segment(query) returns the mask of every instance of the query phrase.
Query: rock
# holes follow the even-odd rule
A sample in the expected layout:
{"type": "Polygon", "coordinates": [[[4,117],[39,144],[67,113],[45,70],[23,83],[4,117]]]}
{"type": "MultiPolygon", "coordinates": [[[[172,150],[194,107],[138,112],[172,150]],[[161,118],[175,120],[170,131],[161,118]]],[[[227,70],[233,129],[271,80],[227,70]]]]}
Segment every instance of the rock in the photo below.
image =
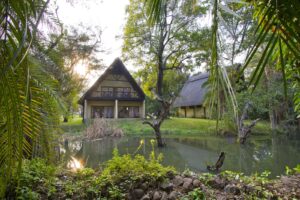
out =
{"type": "Polygon", "coordinates": [[[241,193],[240,188],[233,184],[228,184],[224,189],[225,193],[229,194],[238,195],[241,193]]]}
{"type": "Polygon", "coordinates": [[[163,192],[162,195],[161,200],[168,200],[168,196],[167,192],[163,192]]]}
{"type": "Polygon", "coordinates": [[[176,191],[173,191],[169,194],[168,199],[171,200],[176,200],[177,199],[177,195],[178,196],[176,191]]]}
{"type": "Polygon", "coordinates": [[[165,182],[160,185],[160,189],[162,189],[164,191],[168,192],[168,193],[172,191],[174,187],[174,184],[172,183],[165,182]]]}
{"type": "Polygon", "coordinates": [[[147,182],[145,182],[141,184],[140,187],[142,189],[145,191],[147,191],[149,186],[147,182]]]}
{"type": "Polygon", "coordinates": [[[184,178],[183,180],[184,182],[182,188],[183,186],[184,190],[186,190],[187,191],[192,189],[193,187],[193,179],[189,178],[184,178]]]}
{"type": "Polygon", "coordinates": [[[150,194],[148,194],[144,195],[141,199],[142,200],[150,200],[151,199],[149,195],[150,194]]]}
{"type": "Polygon", "coordinates": [[[255,192],[255,188],[252,186],[248,185],[244,185],[242,189],[244,192],[248,194],[253,193],[255,192]]]}
{"type": "Polygon", "coordinates": [[[222,179],[218,177],[214,179],[208,181],[208,185],[209,185],[215,189],[224,189],[224,188],[226,185],[225,180],[222,179]]]}
{"type": "Polygon", "coordinates": [[[134,189],[133,192],[134,197],[138,199],[139,199],[144,196],[144,191],[145,190],[141,189],[137,188],[139,189],[134,189]]]}
{"type": "Polygon", "coordinates": [[[186,192],[187,191],[188,191],[192,189],[193,187],[192,183],[188,182],[184,182],[183,186],[182,186],[186,192]]]}
{"type": "Polygon", "coordinates": [[[156,191],[155,191],[153,195],[153,196],[152,200],[160,200],[161,199],[161,195],[160,192],[156,191]]]}
{"type": "Polygon", "coordinates": [[[180,176],[179,175],[175,176],[175,177],[172,181],[175,187],[176,186],[177,187],[183,185],[183,178],[180,176]]]}
{"type": "Polygon", "coordinates": [[[184,178],[183,181],[185,182],[192,183],[193,181],[193,179],[191,178],[184,178]]]}
{"type": "Polygon", "coordinates": [[[194,179],[192,183],[194,187],[200,187],[201,186],[201,182],[197,179],[194,179]]]}

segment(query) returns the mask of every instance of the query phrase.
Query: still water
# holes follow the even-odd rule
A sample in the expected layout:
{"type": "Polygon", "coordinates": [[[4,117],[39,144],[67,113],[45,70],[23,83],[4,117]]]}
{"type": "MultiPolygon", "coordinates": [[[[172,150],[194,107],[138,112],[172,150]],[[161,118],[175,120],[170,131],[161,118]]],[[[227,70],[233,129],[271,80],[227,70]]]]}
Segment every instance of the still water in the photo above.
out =
{"type": "MultiPolygon", "coordinates": [[[[248,175],[257,172],[261,173],[266,170],[270,171],[272,177],[285,173],[285,166],[294,167],[300,163],[300,137],[295,137],[277,136],[273,138],[257,137],[253,137],[247,141],[247,145],[239,145],[234,138],[211,137],[183,138],[164,138],[167,146],[161,149],[155,148],[155,151],[162,153],[164,157],[163,164],[175,166],[177,170],[182,171],[188,169],[198,172],[206,172],[206,166],[215,163],[221,151],[226,152],[226,158],[222,170],[240,171],[248,175]]],[[[138,153],[148,157],[153,148],[150,143],[151,137],[123,137],[121,138],[109,138],[93,141],[79,141],[74,143],[70,143],[69,147],[77,158],[85,160],[87,167],[95,167],[112,158],[112,152],[114,148],[118,148],[120,154],[130,153],[131,154],[138,153]],[[143,139],[145,142],[137,152],[137,149],[143,139]]]]}

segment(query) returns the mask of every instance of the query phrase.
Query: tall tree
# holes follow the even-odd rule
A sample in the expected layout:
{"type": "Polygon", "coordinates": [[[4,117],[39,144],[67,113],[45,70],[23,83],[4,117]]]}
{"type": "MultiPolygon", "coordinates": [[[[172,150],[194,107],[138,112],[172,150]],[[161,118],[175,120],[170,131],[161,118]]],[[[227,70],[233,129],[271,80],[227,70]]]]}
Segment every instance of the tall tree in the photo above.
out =
{"type": "MultiPolygon", "coordinates": [[[[52,35],[50,43],[44,51],[44,55],[49,57],[49,59],[53,61],[53,63],[56,67],[51,66],[47,68],[47,71],[54,76],[59,83],[60,87],[59,92],[66,106],[64,114],[64,122],[67,122],[69,116],[76,108],[79,93],[80,93],[85,86],[86,76],[91,71],[100,69],[103,65],[102,64],[102,60],[98,58],[96,54],[100,51],[101,35],[101,30],[98,35],[88,32],[82,33],[78,32],[74,27],[67,31],[67,30],[62,33],[62,35],[52,35]],[[75,70],[76,64],[83,63],[86,68],[86,75],[81,75],[77,74],[75,70]],[[55,42],[55,46],[53,45],[55,42]]],[[[89,30],[86,27],[85,30],[89,30]]]]}
{"type": "Polygon", "coordinates": [[[159,148],[164,146],[161,135],[160,126],[167,117],[169,113],[172,102],[174,98],[172,94],[168,94],[164,89],[164,77],[168,70],[186,70],[191,69],[192,65],[195,61],[195,57],[204,53],[197,48],[201,43],[199,39],[197,19],[201,14],[205,12],[206,8],[195,5],[194,10],[188,6],[192,1],[171,0],[165,1],[162,5],[162,19],[154,26],[148,23],[144,8],[143,2],[136,0],[131,0],[128,9],[127,7],[128,17],[124,32],[123,58],[132,60],[135,64],[140,65],[146,68],[150,71],[156,74],[155,83],[155,87],[151,89],[154,97],[159,103],[159,109],[155,114],[151,116],[151,120],[143,122],[150,125],[154,130],[159,148]]]}

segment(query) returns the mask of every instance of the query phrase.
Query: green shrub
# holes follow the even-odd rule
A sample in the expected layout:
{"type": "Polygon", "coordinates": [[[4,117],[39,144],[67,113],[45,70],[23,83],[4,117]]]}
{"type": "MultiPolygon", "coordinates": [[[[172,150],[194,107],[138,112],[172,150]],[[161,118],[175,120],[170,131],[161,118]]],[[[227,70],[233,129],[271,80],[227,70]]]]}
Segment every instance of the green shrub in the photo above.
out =
{"type": "Polygon", "coordinates": [[[195,190],[189,192],[187,195],[180,199],[183,200],[206,200],[206,198],[205,193],[198,188],[193,189],[195,190]]]}
{"type": "Polygon", "coordinates": [[[122,197],[121,193],[124,192],[138,184],[143,182],[154,183],[163,181],[169,171],[175,172],[174,168],[170,167],[165,167],[160,164],[161,156],[156,157],[154,152],[151,153],[149,161],[143,156],[140,155],[132,156],[128,154],[120,156],[116,148],[113,153],[113,158],[107,162],[105,168],[97,179],[95,183],[101,186],[99,187],[106,188],[109,192],[111,196],[112,192],[115,195],[119,197],[113,199],[118,199],[122,197]],[[115,186],[119,184],[119,187],[115,186]]]}
{"type": "Polygon", "coordinates": [[[24,160],[24,165],[23,163],[22,171],[19,178],[18,186],[16,192],[19,200],[20,199],[37,199],[41,196],[37,193],[41,193],[45,194],[50,195],[49,192],[55,192],[54,181],[55,183],[55,173],[56,169],[53,165],[48,165],[45,160],[41,159],[35,159],[31,160],[24,160]]]}

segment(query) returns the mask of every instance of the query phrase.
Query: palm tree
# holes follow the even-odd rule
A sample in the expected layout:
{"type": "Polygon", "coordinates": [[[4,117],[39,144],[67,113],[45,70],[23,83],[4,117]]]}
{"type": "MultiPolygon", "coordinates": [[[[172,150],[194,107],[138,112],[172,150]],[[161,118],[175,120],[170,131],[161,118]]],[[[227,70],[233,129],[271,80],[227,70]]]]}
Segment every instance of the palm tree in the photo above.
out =
{"type": "Polygon", "coordinates": [[[27,0],[21,1],[5,0],[0,2],[0,16],[1,20],[0,33],[0,50],[1,54],[0,67],[0,142],[1,149],[0,152],[0,171],[6,175],[1,174],[1,182],[7,183],[15,174],[19,174],[22,164],[22,158],[32,156],[32,145],[42,141],[45,148],[44,155],[48,154],[49,144],[45,139],[49,130],[56,122],[54,118],[57,104],[55,93],[51,88],[55,87],[53,80],[43,71],[43,65],[34,55],[34,50],[33,45],[36,38],[38,25],[42,19],[46,19],[46,12],[49,1],[39,0],[27,0]]]}

